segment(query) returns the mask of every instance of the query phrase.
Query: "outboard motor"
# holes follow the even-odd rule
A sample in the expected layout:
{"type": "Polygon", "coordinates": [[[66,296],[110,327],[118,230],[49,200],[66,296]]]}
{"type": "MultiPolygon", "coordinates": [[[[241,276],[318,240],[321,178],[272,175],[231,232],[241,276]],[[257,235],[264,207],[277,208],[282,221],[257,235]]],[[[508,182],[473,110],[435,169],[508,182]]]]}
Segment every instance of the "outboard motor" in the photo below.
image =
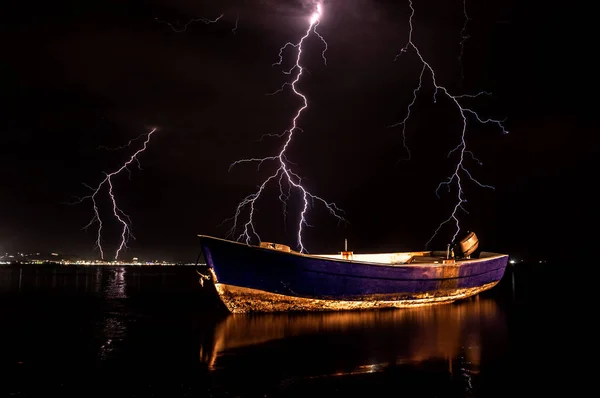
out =
{"type": "Polygon", "coordinates": [[[479,240],[474,232],[468,232],[466,236],[459,241],[455,247],[456,253],[464,258],[469,259],[474,252],[478,249],[479,244],[479,240]]]}

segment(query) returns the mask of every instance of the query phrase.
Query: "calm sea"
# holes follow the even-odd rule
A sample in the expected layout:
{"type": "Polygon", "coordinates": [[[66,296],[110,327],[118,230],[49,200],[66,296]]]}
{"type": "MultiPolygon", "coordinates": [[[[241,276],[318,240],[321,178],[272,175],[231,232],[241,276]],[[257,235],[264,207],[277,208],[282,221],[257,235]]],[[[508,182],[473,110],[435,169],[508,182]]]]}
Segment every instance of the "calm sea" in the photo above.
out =
{"type": "Polygon", "coordinates": [[[576,344],[569,333],[570,311],[561,311],[551,302],[562,276],[553,264],[519,264],[508,268],[504,278],[494,289],[458,303],[417,309],[318,314],[273,314],[246,316],[228,315],[209,286],[201,287],[193,267],[104,267],[0,266],[0,396],[34,397],[188,397],[294,397],[329,396],[403,397],[539,396],[560,393],[571,396],[577,383],[565,369],[570,367],[571,349],[576,344]]]}

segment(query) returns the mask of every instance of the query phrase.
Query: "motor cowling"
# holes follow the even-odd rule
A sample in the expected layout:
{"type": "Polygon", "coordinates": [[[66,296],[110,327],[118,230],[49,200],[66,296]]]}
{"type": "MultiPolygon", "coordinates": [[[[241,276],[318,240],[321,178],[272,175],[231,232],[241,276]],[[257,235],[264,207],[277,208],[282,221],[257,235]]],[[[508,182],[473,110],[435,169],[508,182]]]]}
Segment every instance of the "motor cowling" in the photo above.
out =
{"type": "Polygon", "coordinates": [[[459,241],[455,247],[456,254],[457,254],[465,258],[470,258],[471,255],[477,250],[479,246],[479,242],[478,238],[474,232],[468,232],[466,236],[459,241]]]}

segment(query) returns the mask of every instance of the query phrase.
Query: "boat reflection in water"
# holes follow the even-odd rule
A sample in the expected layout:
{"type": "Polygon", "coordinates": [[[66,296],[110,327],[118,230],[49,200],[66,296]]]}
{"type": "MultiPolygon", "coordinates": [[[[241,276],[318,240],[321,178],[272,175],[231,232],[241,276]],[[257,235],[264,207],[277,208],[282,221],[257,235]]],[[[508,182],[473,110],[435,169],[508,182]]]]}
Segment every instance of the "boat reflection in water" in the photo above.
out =
{"type": "Polygon", "coordinates": [[[452,374],[460,373],[470,386],[470,377],[478,372],[482,353],[481,340],[485,336],[486,346],[501,350],[506,346],[507,335],[504,315],[495,300],[477,297],[449,305],[393,310],[321,313],[288,314],[282,313],[258,314],[231,314],[216,326],[212,343],[201,345],[200,358],[211,371],[244,369],[249,372],[278,373],[283,376],[297,378],[349,375],[377,372],[402,365],[417,366],[424,363],[436,362],[452,374]]]}

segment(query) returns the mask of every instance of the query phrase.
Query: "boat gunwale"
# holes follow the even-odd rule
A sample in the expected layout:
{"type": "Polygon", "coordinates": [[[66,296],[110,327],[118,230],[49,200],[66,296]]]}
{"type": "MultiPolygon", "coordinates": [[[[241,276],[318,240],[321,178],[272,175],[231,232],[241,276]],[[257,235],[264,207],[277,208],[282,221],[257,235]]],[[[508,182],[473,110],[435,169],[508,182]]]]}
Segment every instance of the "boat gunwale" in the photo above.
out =
{"type": "MultiPolygon", "coordinates": [[[[504,254],[492,252],[482,251],[481,254],[485,253],[485,257],[462,259],[457,260],[452,263],[436,263],[432,262],[416,263],[407,263],[393,264],[351,260],[341,258],[339,259],[335,258],[321,257],[317,254],[307,254],[294,251],[289,252],[285,251],[272,249],[226,239],[206,235],[198,234],[198,238],[221,241],[230,244],[235,244],[249,248],[266,252],[275,252],[284,255],[289,255],[325,261],[336,262],[348,264],[354,264],[364,266],[396,268],[395,269],[402,267],[437,267],[460,266],[464,264],[472,264],[501,258],[508,257],[508,254],[504,254]]],[[[434,251],[428,251],[412,252],[400,252],[378,253],[376,254],[394,254],[417,253],[425,253],[434,251]]]]}

